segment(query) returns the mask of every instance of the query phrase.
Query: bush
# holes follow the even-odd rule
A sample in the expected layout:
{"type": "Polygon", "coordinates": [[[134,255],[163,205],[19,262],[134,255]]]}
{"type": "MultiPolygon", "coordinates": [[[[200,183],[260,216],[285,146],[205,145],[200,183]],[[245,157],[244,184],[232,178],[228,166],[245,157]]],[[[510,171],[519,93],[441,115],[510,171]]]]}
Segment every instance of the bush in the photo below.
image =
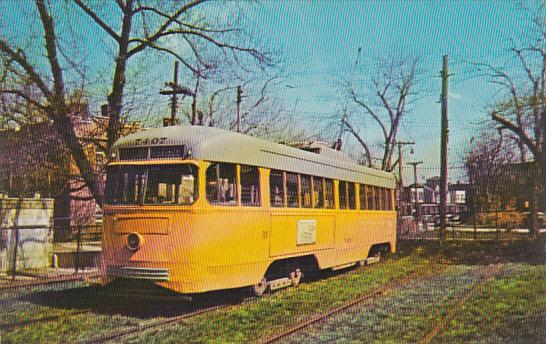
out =
{"type": "Polygon", "coordinates": [[[520,213],[516,212],[498,212],[498,225],[497,222],[497,213],[493,212],[489,213],[480,213],[476,214],[476,221],[477,225],[491,227],[496,227],[497,225],[501,228],[511,229],[521,225],[524,220],[524,215],[520,213]]]}

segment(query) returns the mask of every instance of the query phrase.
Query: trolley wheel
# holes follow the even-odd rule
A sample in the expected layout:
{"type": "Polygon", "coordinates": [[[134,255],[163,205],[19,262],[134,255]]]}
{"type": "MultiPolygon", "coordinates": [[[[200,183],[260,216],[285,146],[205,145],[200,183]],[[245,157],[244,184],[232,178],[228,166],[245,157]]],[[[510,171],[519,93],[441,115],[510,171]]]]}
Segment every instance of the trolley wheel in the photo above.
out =
{"type": "Polygon", "coordinates": [[[290,278],[294,287],[297,287],[300,283],[300,279],[301,281],[302,274],[300,269],[296,269],[295,271],[290,273],[290,278]]]}
{"type": "Polygon", "coordinates": [[[264,278],[251,287],[252,293],[256,296],[258,297],[263,295],[267,288],[267,282],[265,278],[264,278]]]}

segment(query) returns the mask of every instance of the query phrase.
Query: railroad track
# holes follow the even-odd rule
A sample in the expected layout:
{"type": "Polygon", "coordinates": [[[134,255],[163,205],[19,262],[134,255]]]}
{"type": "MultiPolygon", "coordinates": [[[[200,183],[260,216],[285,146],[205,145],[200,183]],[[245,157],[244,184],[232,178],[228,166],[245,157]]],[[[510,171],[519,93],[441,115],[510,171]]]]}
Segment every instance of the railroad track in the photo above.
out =
{"type": "Polygon", "coordinates": [[[355,300],[349,301],[342,305],[327,312],[315,316],[309,320],[294,326],[279,334],[268,338],[261,342],[263,344],[267,344],[274,343],[297,333],[311,326],[312,325],[325,320],[348,309],[372,300],[376,297],[381,296],[392,290],[394,290],[415,280],[424,278],[434,272],[429,270],[430,271],[415,271],[407,275],[402,276],[391,282],[386,285],[380,286],[369,292],[362,295],[355,300]]]}
{"type": "Polygon", "coordinates": [[[230,307],[233,305],[231,304],[213,306],[201,309],[176,316],[170,317],[148,324],[141,325],[131,328],[118,331],[104,335],[96,337],[86,341],[80,342],[82,344],[88,344],[103,343],[114,340],[120,340],[125,337],[130,335],[140,333],[152,329],[159,328],[166,325],[179,322],[183,320],[203,314],[230,307]]]}
{"type": "Polygon", "coordinates": [[[57,321],[62,318],[68,316],[72,316],[86,314],[91,312],[91,309],[84,309],[77,311],[54,315],[41,317],[33,319],[31,319],[15,322],[3,324],[0,324],[0,332],[4,331],[6,332],[15,328],[33,325],[39,323],[44,323],[48,322],[57,321]]]}
{"type": "MultiPolygon", "coordinates": [[[[249,297],[235,302],[221,305],[218,305],[200,309],[180,315],[167,318],[148,324],[142,325],[93,338],[87,341],[80,342],[84,344],[104,343],[109,341],[118,340],[131,335],[152,329],[159,328],[166,325],[179,322],[186,319],[203,314],[222,309],[224,309],[248,302],[259,300],[259,298],[253,297],[249,297]]],[[[355,273],[360,273],[359,268],[354,271],[349,272],[345,275],[351,275],[355,273]]],[[[286,292],[286,288],[275,292],[276,293],[281,293],[286,292]]],[[[379,266],[384,264],[384,262],[379,263],[373,265],[375,266],[379,266]]]]}
{"type": "Polygon", "coordinates": [[[455,316],[462,306],[471,297],[478,291],[488,282],[498,274],[502,269],[502,265],[494,264],[496,265],[489,266],[483,276],[465,293],[455,302],[451,305],[445,315],[428,333],[420,342],[420,344],[427,344],[431,342],[440,332],[444,328],[448,325],[455,316]]]}
{"type": "Polygon", "coordinates": [[[77,274],[68,276],[58,277],[47,279],[41,279],[32,281],[15,283],[11,283],[8,285],[0,286],[0,292],[7,291],[22,289],[27,288],[44,286],[51,285],[66,283],[75,282],[82,282],[88,280],[98,279],[102,275],[99,273],[88,273],[86,274],[77,274]]]}

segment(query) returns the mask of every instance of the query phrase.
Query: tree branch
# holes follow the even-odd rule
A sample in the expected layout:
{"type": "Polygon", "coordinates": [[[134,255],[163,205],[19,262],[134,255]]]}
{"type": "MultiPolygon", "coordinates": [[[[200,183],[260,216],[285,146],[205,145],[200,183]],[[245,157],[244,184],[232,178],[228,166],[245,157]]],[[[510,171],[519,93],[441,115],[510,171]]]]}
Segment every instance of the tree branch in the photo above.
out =
{"type": "Polygon", "coordinates": [[[175,23],[182,14],[188,11],[192,8],[208,0],[195,0],[187,4],[182,7],[171,16],[168,16],[168,18],[155,33],[151,36],[146,38],[145,43],[144,41],[139,45],[129,51],[128,56],[131,56],[143,50],[148,46],[147,41],[152,43],[158,40],[170,26],[171,24],[175,23]]]}
{"type": "Polygon", "coordinates": [[[43,94],[48,100],[48,101],[53,102],[53,98],[51,93],[49,89],[41,78],[20,51],[16,52],[9,47],[8,43],[1,39],[0,40],[0,51],[3,51],[5,53],[24,69],[27,74],[32,82],[37,85],[37,86],[43,94]]]}
{"type": "Polygon", "coordinates": [[[50,110],[50,107],[39,102],[33,99],[22,91],[18,90],[8,89],[2,89],[1,88],[0,93],[5,94],[12,94],[20,97],[24,99],[29,103],[47,112],[48,111],[50,110]]]}
{"type": "Polygon", "coordinates": [[[499,123],[507,129],[515,133],[525,144],[531,151],[535,157],[540,153],[537,148],[533,142],[526,134],[521,127],[519,127],[510,121],[494,112],[491,115],[493,120],[499,123]]]}
{"type": "Polygon", "coordinates": [[[108,34],[117,42],[119,43],[121,39],[121,37],[103,21],[101,20],[99,16],[88,7],[80,0],[73,0],[75,4],[79,7],[97,24],[108,34]]]}
{"type": "Polygon", "coordinates": [[[350,89],[351,97],[355,103],[356,103],[365,109],[379,125],[383,133],[385,140],[388,138],[388,134],[385,126],[380,119],[370,107],[362,101],[358,99],[353,89],[350,89]]]}
{"type": "Polygon", "coordinates": [[[371,155],[369,148],[367,144],[360,136],[348,121],[344,118],[342,118],[342,122],[358,141],[361,144],[365,151],[367,162],[370,167],[372,166],[371,155]]]}

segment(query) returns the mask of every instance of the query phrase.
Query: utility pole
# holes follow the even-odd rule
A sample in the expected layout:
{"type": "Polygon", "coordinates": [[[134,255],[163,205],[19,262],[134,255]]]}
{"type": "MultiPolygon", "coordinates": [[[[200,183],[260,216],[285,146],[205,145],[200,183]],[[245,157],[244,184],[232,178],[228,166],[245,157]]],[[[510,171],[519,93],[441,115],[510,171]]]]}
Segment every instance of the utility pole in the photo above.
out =
{"type": "Polygon", "coordinates": [[[440,97],[441,105],[441,160],[440,183],[440,207],[439,211],[440,219],[440,241],[445,240],[446,220],[447,188],[447,182],[448,140],[448,104],[447,100],[448,94],[448,80],[449,76],[448,71],[448,55],[443,55],[443,67],[441,72],[442,82],[441,99],[440,97]]]}
{"type": "Polygon", "coordinates": [[[171,118],[164,118],[163,121],[164,126],[173,126],[179,124],[179,120],[176,118],[176,114],[178,105],[178,99],[177,95],[182,94],[185,96],[195,94],[191,90],[178,84],[178,68],[179,62],[175,60],[174,69],[173,81],[165,83],[165,86],[171,89],[165,90],[161,90],[159,93],[162,95],[170,95],[171,97],[170,103],[171,103],[171,118]]]}
{"type": "Polygon", "coordinates": [[[413,166],[414,174],[414,179],[415,199],[414,205],[415,209],[415,214],[414,216],[417,224],[420,214],[418,203],[418,199],[417,180],[417,166],[423,163],[422,161],[417,161],[419,162],[411,162],[407,164],[413,166]]]}
{"type": "Polygon", "coordinates": [[[398,149],[398,160],[399,178],[399,182],[398,180],[400,192],[402,192],[403,188],[403,160],[402,147],[405,145],[413,145],[416,143],[412,141],[396,141],[395,144],[397,145],[398,149]]]}
{"type": "Polygon", "coordinates": [[[240,121],[241,123],[240,110],[240,106],[242,99],[242,88],[240,85],[236,87],[238,88],[237,89],[236,101],[237,107],[237,132],[239,133],[241,132],[240,121]]]}

